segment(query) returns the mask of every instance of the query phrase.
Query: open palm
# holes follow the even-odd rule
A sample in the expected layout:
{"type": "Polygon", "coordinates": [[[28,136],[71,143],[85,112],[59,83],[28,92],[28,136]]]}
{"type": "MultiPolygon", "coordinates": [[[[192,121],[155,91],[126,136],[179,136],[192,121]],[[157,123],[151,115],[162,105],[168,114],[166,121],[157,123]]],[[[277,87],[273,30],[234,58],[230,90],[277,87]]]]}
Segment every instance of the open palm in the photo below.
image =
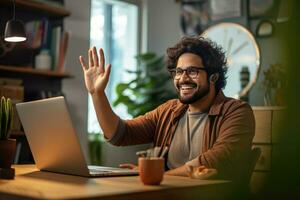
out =
{"type": "Polygon", "coordinates": [[[110,73],[111,65],[107,65],[106,68],[104,67],[105,63],[104,53],[102,49],[99,50],[100,62],[98,56],[97,51],[95,47],[91,48],[93,49],[89,49],[88,54],[89,58],[89,62],[88,66],[85,64],[83,56],[80,56],[79,58],[84,74],[85,81],[86,87],[89,93],[91,94],[104,92],[108,82],[110,73]]]}

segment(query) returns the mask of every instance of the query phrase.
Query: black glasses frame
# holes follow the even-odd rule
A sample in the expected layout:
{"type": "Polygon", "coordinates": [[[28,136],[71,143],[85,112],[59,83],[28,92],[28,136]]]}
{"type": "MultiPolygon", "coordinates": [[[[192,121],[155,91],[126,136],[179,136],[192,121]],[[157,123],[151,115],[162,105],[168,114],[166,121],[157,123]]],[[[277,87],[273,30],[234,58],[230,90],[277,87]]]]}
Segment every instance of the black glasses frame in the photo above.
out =
{"type": "Polygon", "coordinates": [[[185,69],[181,69],[180,67],[175,69],[170,69],[169,72],[171,74],[172,78],[178,80],[176,79],[180,79],[184,73],[185,71],[187,76],[188,75],[191,78],[193,79],[198,77],[198,75],[200,71],[203,71],[207,72],[207,69],[203,67],[191,66],[190,66],[185,69]],[[192,72],[196,72],[196,74],[195,75],[191,75],[192,72]],[[178,72],[179,69],[181,73],[182,74],[177,74],[178,72]]]}

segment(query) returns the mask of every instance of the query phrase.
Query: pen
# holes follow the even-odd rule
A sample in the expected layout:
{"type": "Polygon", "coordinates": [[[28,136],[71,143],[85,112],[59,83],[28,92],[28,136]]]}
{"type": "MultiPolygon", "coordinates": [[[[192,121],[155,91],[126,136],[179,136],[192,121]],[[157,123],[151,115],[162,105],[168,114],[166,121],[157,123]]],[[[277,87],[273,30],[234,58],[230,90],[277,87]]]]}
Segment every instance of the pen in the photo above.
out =
{"type": "Polygon", "coordinates": [[[160,156],[160,158],[163,158],[167,151],[168,151],[168,147],[165,147],[162,152],[160,156]]]}
{"type": "Polygon", "coordinates": [[[160,147],[154,147],[154,155],[152,156],[157,157],[158,157],[158,152],[159,154],[160,147]]]}
{"type": "Polygon", "coordinates": [[[139,157],[146,157],[147,155],[147,151],[139,151],[135,153],[137,154],[136,155],[139,157]]]}
{"type": "Polygon", "coordinates": [[[153,150],[151,149],[147,149],[146,153],[147,151],[147,156],[145,157],[150,158],[151,158],[153,153],[153,150]]]}

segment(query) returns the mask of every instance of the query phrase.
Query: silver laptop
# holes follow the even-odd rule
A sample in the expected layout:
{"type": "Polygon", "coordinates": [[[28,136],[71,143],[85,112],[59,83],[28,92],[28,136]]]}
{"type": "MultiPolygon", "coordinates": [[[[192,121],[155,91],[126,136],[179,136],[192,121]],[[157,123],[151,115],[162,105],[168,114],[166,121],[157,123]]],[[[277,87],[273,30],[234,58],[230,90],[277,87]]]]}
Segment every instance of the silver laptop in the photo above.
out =
{"type": "Polygon", "coordinates": [[[31,150],[37,167],[39,170],[61,173],[84,176],[109,176],[132,175],[136,175],[139,173],[133,170],[127,169],[98,166],[88,166],[85,159],[76,133],[72,124],[64,97],[55,97],[46,99],[17,104],[16,107],[28,141],[31,150]]]}

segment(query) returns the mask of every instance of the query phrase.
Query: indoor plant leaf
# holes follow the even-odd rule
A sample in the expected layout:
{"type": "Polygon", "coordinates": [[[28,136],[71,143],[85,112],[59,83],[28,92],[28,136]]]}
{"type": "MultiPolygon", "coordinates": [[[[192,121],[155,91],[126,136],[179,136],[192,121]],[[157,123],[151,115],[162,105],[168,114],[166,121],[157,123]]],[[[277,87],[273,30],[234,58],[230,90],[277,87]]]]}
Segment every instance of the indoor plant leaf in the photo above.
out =
{"type": "Polygon", "coordinates": [[[130,82],[126,83],[119,83],[116,88],[117,97],[113,104],[115,107],[119,104],[124,104],[127,108],[128,113],[135,117],[142,114],[154,109],[159,105],[170,99],[175,98],[176,94],[173,88],[169,87],[172,82],[171,78],[168,73],[165,69],[164,56],[157,56],[153,53],[144,53],[136,56],[137,61],[138,65],[136,71],[133,70],[127,73],[136,74],[136,78],[130,82]]]}

